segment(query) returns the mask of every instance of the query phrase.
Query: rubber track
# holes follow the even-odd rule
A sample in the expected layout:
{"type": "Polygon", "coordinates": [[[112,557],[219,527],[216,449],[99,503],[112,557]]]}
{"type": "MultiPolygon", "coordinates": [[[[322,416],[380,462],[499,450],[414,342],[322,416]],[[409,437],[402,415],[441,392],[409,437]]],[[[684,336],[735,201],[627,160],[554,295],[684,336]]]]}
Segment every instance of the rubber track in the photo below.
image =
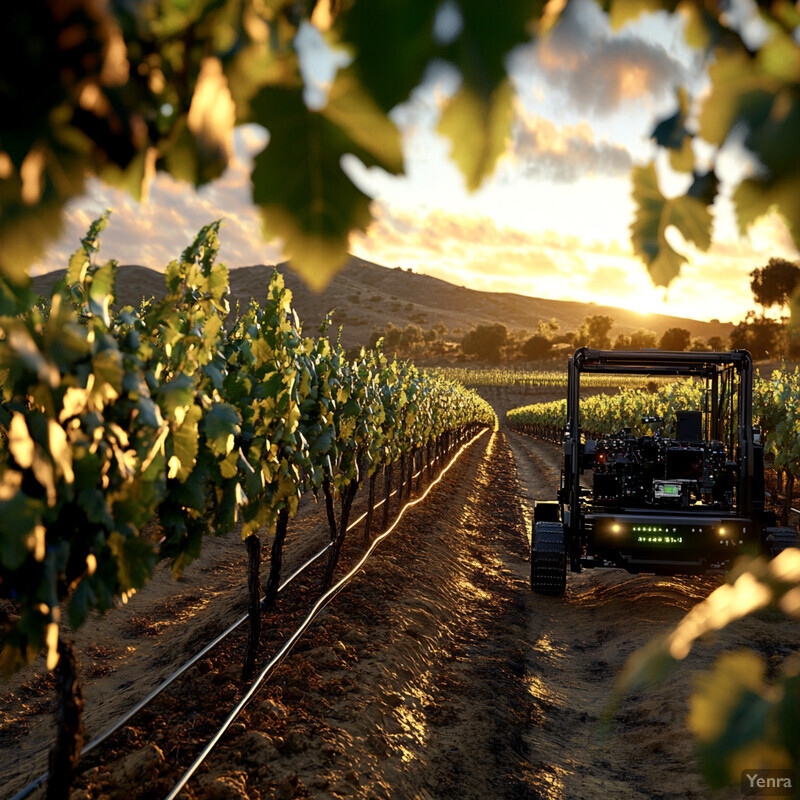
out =
{"type": "Polygon", "coordinates": [[[555,522],[538,522],[535,526],[532,538],[531,567],[531,589],[541,594],[560,596],[564,594],[566,586],[566,558],[564,542],[564,533],[562,524],[555,522]]]}
{"type": "Polygon", "coordinates": [[[767,536],[767,542],[770,548],[770,555],[773,557],[788,548],[793,547],[800,547],[800,538],[796,529],[787,527],[766,528],[767,536]]]}

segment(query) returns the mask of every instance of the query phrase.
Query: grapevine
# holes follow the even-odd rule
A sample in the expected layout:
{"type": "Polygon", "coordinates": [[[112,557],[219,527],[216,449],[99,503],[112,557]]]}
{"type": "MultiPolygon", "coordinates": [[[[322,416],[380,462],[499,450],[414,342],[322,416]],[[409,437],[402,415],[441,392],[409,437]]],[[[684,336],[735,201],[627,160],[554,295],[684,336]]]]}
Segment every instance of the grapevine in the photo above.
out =
{"type": "MultiPolygon", "coordinates": [[[[28,292],[4,285],[0,337],[0,599],[4,600],[1,668],[6,675],[30,662],[44,649],[48,670],[72,659],[66,627],[78,628],[92,611],[104,611],[141,588],[164,557],[177,575],[200,552],[204,536],[240,530],[251,554],[251,596],[259,597],[259,532],[274,534],[272,583],[277,582],[283,538],[303,491],[324,491],[333,539],[325,580],[329,584],[336,566],[355,489],[378,469],[441,441],[442,437],[497,423],[491,407],[471,390],[370,350],[351,361],[323,335],[305,338],[280,275],[273,275],[263,308],[254,302],[228,326],[228,270],[217,261],[219,221],[206,226],[165,273],[166,298],[112,312],[117,263],[95,264],[106,214],[93,224],[50,297],[34,301],[28,292]]],[[[78,734],[65,761],[74,764],[80,746],[78,734]]]]}

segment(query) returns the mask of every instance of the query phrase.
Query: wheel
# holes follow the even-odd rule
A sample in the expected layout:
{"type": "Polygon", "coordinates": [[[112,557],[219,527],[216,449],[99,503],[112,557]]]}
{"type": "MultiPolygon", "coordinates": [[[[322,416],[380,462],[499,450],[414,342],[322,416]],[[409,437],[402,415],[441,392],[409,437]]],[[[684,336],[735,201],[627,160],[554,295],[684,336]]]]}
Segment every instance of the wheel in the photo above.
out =
{"type": "Polygon", "coordinates": [[[556,596],[561,596],[565,593],[566,583],[567,564],[564,531],[563,524],[555,522],[536,522],[532,534],[531,557],[531,590],[541,594],[556,596]]]}
{"type": "Polygon", "coordinates": [[[770,558],[774,557],[784,550],[791,547],[800,547],[800,538],[797,531],[793,528],[783,527],[769,527],[765,529],[765,546],[770,558]]]}

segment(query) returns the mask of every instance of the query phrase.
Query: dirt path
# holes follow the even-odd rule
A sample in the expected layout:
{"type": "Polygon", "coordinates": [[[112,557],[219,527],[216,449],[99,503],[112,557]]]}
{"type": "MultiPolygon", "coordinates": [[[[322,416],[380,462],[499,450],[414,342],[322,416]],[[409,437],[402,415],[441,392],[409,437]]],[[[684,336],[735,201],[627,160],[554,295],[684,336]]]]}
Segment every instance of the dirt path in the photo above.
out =
{"type": "MultiPolygon", "coordinates": [[[[720,632],[714,642],[699,646],[661,686],[625,699],[610,729],[604,729],[600,721],[610,702],[615,679],[630,654],[677,621],[721,582],[714,576],[661,577],[650,575],[630,575],[622,570],[604,569],[569,575],[566,597],[555,599],[528,593],[526,600],[528,616],[525,682],[531,691],[530,722],[522,735],[529,758],[524,768],[526,797],[569,798],[625,797],[636,798],[698,798],[709,796],[694,759],[691,740],[685,726],[690,691],[697,671],[708,669],[722,650],[754,646],[773,665],[800,647],[800,631],[797,624],[774,617],[751,618],[720,632]]],[[[533,500],[553,499],[558,485],[561,457],[560,448],[510,431],[505,428],[518,471],[529,537],[533,500]]],[[[521,581],[530,576],[528,563],[518,574],[521,581]]],[[[728,794],[722,792],[715,797],[739,797],[738,789],[728,794]]]]}
{"type": "MultiPolygon", "coordinates": [[[[633,576],[618,570],[597,570],[569,576],[566,598],[545,598],[529,591],[529,536],[532,501],[553,496],[559,473],[559,449],[501,429],[474,443],[422,505],[410,510],[391,537],[379,547],[363,573],[331,605],[238,720],[182,796],[199,800],[378,798],[389,800],[486,800],[708,797],[695,763],[684,722],[693,676],[723,650],[753,644],[773,665],[800,646],[798,626],[772,617],[753,619],[724,631],[711,643],[698,648],[659,688],[625,699],[610,729],[604,732],[599,723],[624,660],[713,589],[719,579],[633,576]]],[[[85,762],[76,797],[115,800],[164,797],[245,688],[238,676],[238,644],[230,643],[85,762]]],[[[130,668],[124,647],[145,648],[149,636],[162,642],[163,670],[205,643],[213,615],[192,614],[182,626],[162,624],[156,634],[146,632],[168,615],[146,591],[136,596],[140,631],[123,614],[116,640],[110,620],[105,647],[115,648],[112,677],[119,685],[139,671],[138,698],[152,681],[144,666],[130,668]]],[[[243,577],[232,551],[223,546],[186,579],[208,607],[235,609],[243,577]]],[[[10,796],[30,771],[30,733],[46,742],[47,713],[44,707],[19,717],[31,730],[6,733],[2,754],[3,796],[10,796]]],[[[316,592],[318,576],[311,574],[266,622],[261,662],[285,639],[316,592]]],[[[97,679],[87,694],[96,709],[114,701],[114,685],[97,679]]],[[[506,392],[495,407],[519,405],[518,397],[506,392]]],[[[356,533],[344,560],[352,562],[358,551],[356,533]]],[[[304,525],[320,524],[312,508],[304,525]]]]}

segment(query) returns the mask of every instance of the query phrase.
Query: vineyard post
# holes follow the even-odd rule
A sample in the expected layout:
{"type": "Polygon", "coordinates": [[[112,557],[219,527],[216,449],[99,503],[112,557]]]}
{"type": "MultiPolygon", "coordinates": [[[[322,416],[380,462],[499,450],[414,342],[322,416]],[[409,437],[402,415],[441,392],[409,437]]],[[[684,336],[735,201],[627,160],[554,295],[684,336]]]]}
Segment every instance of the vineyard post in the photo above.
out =
{"type": "Polygon", "coordinates": [[[416,489],[416,491],[419,495],[420,492],[424,465],[422,455],[423,455],[421,446],[416,448],[416,452],[418,464],[418,471],[416,489]]]}
{"type": "Polygon", "coordinates": [[[260,604],[261,594],[260,568],[261,556],[260,538],[254,532],[245,539],[248,557],[248,596],[249,630],[246,644],[242,670],[242,679],[247,680],[253,675],[260,636],[261,624],[260,604]]]}
{"type": "Polygon", "coordinates": [[[369,487],[367,509],[364,530],[363,541],[366,546],[371,542],[371,527],[374,508],[375,486],[377,475],[377,469],[369,476],[369,487]]]}
{"type": "Polygon", "coordinates": [[[426,459],[427,477],[428,481],[431,481],[433,476],[433,460],[432,451],[433,449],[432,444],[433,444],[431,439],[429,439],[426,445],[426,459]]]}
{"type": "Polygon", "coordinates": [[[382,525],[382,529],[386,530],[388,526],[391,493],[392,489],[393,463],[392,461],[388,461],[384,466],[384,504],[382,525]]]}
{"type": "Polygon", "coordinates": [[[46,796],[47,800],[69,800],[73,774],[78,762],[84,739],[82,716],[84,701],[79,678],[79,663],[70,640],[60,637],[58,644],[59,661],[56,670],[58,709],[56,742],[50,754],[49,763],[49,777],[46,796]]]}
{"type": "Polygon", "coordinates": [[[282,553],[288,527],[289,510],[286,506],[279,510],[276,525],[275,537],[272,546],[270,560],[270,570],[265,592],[265,597],[261,607],[261,612],[266,612],[274,607],[277,597],[282,565],[282,553]]]}

